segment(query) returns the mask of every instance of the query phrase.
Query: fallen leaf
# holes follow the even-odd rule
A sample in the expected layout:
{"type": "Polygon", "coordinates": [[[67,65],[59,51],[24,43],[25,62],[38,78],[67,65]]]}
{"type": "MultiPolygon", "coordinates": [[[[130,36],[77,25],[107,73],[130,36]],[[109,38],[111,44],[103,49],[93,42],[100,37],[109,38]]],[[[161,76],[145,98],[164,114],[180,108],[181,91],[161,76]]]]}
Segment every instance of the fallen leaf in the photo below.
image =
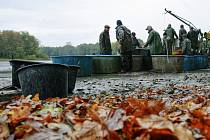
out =
{"type": "Polygon", "coordinates": [[[6,123],[0,123],[0,139],[7,139],[9,137],[10,133],[9,129],[6,123]]]}

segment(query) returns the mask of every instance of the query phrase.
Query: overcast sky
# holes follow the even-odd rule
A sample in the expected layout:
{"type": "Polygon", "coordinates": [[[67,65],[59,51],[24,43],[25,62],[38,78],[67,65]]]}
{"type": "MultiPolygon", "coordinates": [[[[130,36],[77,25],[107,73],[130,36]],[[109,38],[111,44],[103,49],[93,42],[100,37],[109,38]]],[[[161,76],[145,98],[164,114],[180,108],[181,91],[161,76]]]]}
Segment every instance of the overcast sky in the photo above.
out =
{"type": "Polygon", "coordinates": [[[121,19],[124,25],[136,33],[138,38],[142,38],[145,42],[148,34],[145,29],[147,25],[150,25],[162,35],[163,31],[169,22],[170,22],[177,32],[181,23],[173,17],[168,14],[164,15],[164,8],[166,8],[178,15],[189,20],[197,27],[202,29],[202,31],[210,31],[210,23],[209,12],[210,0],[0,0],[0,30],[4,30],[27,31],[37,37],[42,45],[49,46],[62,46],[66,44],[66,42],[71,42],[74,46],[83,43],[94,43],[98,42],[98,37],[105,24],[111,25],[110,31],[111,41],[116,41],[115,34],[116,20],[121,19]]]}

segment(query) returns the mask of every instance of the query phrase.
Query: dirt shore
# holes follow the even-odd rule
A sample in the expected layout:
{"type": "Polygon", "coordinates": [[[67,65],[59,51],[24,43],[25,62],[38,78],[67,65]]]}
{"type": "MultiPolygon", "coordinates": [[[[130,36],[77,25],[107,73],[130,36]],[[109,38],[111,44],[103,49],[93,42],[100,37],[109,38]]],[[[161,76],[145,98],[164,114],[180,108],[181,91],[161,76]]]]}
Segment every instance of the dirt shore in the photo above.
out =
{"type": "MultiPolygon", "coordinates": [[[[86,95],[103,93],[118,94],[129,94],[143,88],[167,88],[167,86],[171,84],[180,85],[202,85],[200,86],[206,85],[210,85],[210,69],[205,70],[195,71],[188,73],[169,73],[165,74],[165,73],[144,72],[130,73],[122,74],[100,75],[96,75],[89,77],[81,77],[77,78],[76,86],[74,92],[75,94],[86,95]]],[[[11,85],[11,72],[0,72],[0,88],[10,85],[11,85]]]]}

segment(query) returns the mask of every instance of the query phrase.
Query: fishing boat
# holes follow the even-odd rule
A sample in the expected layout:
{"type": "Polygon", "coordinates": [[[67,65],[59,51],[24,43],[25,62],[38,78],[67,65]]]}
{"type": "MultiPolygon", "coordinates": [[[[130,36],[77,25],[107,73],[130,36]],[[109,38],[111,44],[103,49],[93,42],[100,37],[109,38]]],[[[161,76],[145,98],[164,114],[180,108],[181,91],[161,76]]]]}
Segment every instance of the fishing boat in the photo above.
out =
{"type": "MultiPolygon", "coordinates": [[[[203,69],[208,68],[208,56],[206,55],[150,55],[149,50],[147,49],[137,49],[132,57],[133,57],[132,67],[132,71],[134,72],[151,70],[157,72],[187,72],[189,71],[203,69]]],[[[106,74],[119,73],[121,70],[121,60],[120,55],[67,55],[63,56],[52,56],[51,58],[53,63],[57,64],[76,65],[80,66],[80,70],[78,74],[79,77],[92,76],[90,75],[99,74],[106,74]]]]}

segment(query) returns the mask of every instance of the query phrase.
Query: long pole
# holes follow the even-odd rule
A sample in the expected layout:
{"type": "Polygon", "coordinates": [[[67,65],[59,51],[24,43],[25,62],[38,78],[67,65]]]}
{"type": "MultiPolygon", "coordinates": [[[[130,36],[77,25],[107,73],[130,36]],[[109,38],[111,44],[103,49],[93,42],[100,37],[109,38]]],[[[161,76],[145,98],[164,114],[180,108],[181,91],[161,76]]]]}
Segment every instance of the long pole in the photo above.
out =
{"type": "Polygon", "coordinates": [[[180,17],[174,14],[170,11],[169,11],[165,8],[166,13],[168,13],[176,18],[185,24],[190,27],[191,26],[192,26],[196,29],[197,29],[191,22],[186,20],[186,19],[180,17]],[[187,22],[188,22],[188,23],[187,24],[187,22]]]}

